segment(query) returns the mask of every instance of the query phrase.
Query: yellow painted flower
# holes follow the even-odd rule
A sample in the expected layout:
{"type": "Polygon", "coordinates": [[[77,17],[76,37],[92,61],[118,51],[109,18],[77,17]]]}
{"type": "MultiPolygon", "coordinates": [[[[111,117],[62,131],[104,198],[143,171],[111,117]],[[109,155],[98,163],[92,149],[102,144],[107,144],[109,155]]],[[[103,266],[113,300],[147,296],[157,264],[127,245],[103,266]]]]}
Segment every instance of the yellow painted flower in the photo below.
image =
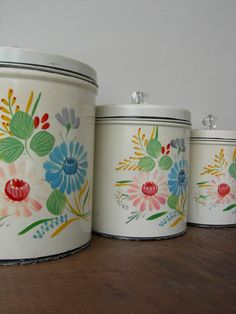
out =
{"type": "Polygon", "coordinates": [[[9,126],[12,118],[14,114],[20,110],[20,106],[17,104],[16,103],[16,98],[17,97],[13,96],[13,89],[9,89],[7,98],[3,98],[1,99],[0,112],[0,116],[1,120],[0,125],[0,136],[8,135],[12,136],[12,132],[10,130],[9,126]]]}

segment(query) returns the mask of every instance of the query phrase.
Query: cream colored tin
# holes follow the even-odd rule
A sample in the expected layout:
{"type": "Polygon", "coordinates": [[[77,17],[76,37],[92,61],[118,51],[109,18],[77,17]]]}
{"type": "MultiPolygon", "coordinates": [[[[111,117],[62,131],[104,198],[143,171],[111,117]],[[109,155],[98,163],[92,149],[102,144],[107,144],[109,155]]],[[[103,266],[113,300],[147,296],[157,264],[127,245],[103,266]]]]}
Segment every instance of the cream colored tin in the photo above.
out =
{"type": "Polygon", "coordinates": [[[126,105],[97,106],[96,117],[95,164],[95,185],[94,196],[93,229],[96,233],[117,238],[134,239],[155,239],[173,237],[183,234],[186,229],[186,215],[188,198],[189,164],[189,147],[190,115],[188,111],[172,107],[143,104],[128,104],[126,105]]]}
{"type": "Polygon", "coordinates": [[[220,227],[236,225],[236,131],[231,130],[193,130],[191,133],[191,150],[190,183],[188,223],[201,226],[211,226],[220,227]]]}
{"type": "Polygon", "coordinates": [[[93,170],[94,119],[95,113],[94,104],[97,91],[96,72],[91,68],[81,62],[62,57],[24,49],[14,48],[0,48],[0,175],[0,264],[34,262],[55,258],[76,252],[89,244],[91,237],[91,221],[93,170]]]}

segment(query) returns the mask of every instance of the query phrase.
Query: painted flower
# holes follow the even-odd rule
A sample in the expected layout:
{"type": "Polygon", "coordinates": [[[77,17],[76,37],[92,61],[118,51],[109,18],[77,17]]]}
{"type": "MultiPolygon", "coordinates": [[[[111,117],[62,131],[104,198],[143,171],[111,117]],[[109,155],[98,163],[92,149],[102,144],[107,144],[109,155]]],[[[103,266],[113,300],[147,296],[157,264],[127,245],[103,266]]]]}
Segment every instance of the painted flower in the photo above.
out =
{"type": "Polygon", "coordinates": [[[159,210],[164,203],[165,205],[168,194],[168,187],[165,181],[164,175],[159,176],[157,170],[151,173],[143,172],[139,172],[139,174],[133,178],[133,182],[129,186],[127,192],[130,196],[130,200],[132,201],[133,206],[137,207],[142,212],[146,210],[159,210]]]}
{"type": "Polygon", "coordinates": [[[179,154],[181,152],[185,152],[186,148],[185,146],[184,139],[182,138],[178,138],[176,139],[172,139],[170,143],[170,145],[174,148],[178,149],[179,154]]]}
{"type": "Polygon", "coordinates": [[[86,177],[88,164],[87,159],[87,152],[84,151],[84,146],[77,142],[71,141],[69,144],[64,142],[57,146],[52,151],[49,156],[50,160],[46,161],[43,166],[46,171],[45,178],[50,184],[53,189],[59,189],[61,192],[69,194],[78,190],[79,190],[84,183],[84,178],[86,177]]]}
{"type": "Polygon", "coordinates": [[[55,116],[58,121],[62,126],[66,127],[68,133],[72,127],[72,129],[77,129],[79,126],[80,120],[78,116],[76,116],[75,111],[73,108],[71,108],[68,110],[67,108],[64,108],[63,107],[61,115],[60,113],[57,113],[55,116]]]}
{"type": "Polygon", "coordinates": [[[46,130],[50,127],[50,123],[48,122],[49,116],[49,114],[48,113],[44,113],[42,117],[40,118],[39,116],[35,116],[34,119],[34,126],[36,130],[40,125],[40,127],[41,129],[46,130]]]}
{"type": "Polygon", "coordinates": [[[12,216],[21,217],[19,216],[27,217],[31,216],[34,211],[36,212],[41,210],[42,206],[40,202],[43,199],[39,192],[42,192],[42,185],[45,181],[42,179],[38,179],[37,172],[35,168],[31,167],[24,162],[12,163],[0,168],[0,197],[1,201],[0,212],[0,217],[12,216]]]}
{"type": "Polygon", "coordinates": [[[170,171],[168,175],[168,181],[169,189],[172,194],[177,195],[177,196],[182,195],[186,192],[188,183],[188,165],[186,160],[183,159],[178,162],[175,162],[170,171]]]}
{"type": "Polygon", "coordinates": [[[207,194],[210,195],[211,199],[213,203],[212,206],[223,204],[229,204],[231,201],[236,199],[236,181],[231,178],[227,180],[225,176],[216,176],[213,181],[208,182],[208,187],[207,194]]]}
{"type": "Polygon", "coordinates": [[[1,101],[0,109],[1,115],[1,121],[0,132],[0,136],[8,135],[12,136],[12,133],[9,126],[13,115],[19,111],[20,110],[20,106],[17,104],[16,103],[16,98],[17,97],[13,96],[13,89],[9,89],[8,92],[7,98],[2,98],[1,101]]]}

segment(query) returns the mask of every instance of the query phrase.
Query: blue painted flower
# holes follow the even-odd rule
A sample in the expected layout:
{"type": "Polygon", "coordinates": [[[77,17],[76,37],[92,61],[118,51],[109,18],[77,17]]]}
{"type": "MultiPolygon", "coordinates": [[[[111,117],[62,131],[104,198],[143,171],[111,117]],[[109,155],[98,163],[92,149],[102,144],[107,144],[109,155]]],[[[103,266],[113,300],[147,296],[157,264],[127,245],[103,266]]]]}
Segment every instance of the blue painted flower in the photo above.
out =
{"type": "Polygon", "coordinates": [[[178,162],[175,162],[170,171],[168,175],[168,183],[169,189],[172,194],[177,195],[177,196],[182,195],[186,192],[188,183],[188,166],[187,161],[183,159],[178,162]]]}
{"type": "Polygon", "coordinates": [[[84,178],[86,177],[88,164],[87,159],[87,152],[84,151],[84,146],[77,142],[71,141],[69,144],[64,142],[54,148],[52,152],[49,155],[49,160],[45,162],[43,166],[46,171],[45,178],[50,184],[53,189],[59,189],[61,192],[69,194],[78,190],[79,190],[84,183],[84,178]]]}

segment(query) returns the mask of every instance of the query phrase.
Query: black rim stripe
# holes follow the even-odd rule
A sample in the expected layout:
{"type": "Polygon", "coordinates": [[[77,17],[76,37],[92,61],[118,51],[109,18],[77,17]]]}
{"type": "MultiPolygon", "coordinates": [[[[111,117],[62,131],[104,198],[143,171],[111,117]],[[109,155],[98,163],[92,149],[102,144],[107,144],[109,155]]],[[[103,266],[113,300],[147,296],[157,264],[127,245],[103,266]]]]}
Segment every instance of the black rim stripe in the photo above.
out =
{"type": "Polygon", "coordinates": [[[235,142],[236,140],[236,139],[226,138],[215,138],[211,137],[213,138],[209,137],[190,137],[191,141],[203,141],[207,140],[212,141],[224,141],[235,142]]]}
{"type": "Polygon", "coordinates": [[[54,73],[67,76],[78,78],[78,76],[83,80],[84,80],[98,87],[98,86],[95,80],[81,73],[76,72],[69,70],[61,68],[54,67],[36,64],[20,63],[14,63],[12,62],[4,63],[0,61],[0,67],[13,68],[18,68],[30,70],[34,70],[51,73],[54,73]]]}
{"type": "Polygon", "coordinates": [[[97,121],[102,120],[107,120],[111,119],[118,120],[129,120],[133,119],[141,120],[139,119],[146,120],[161,121],[173,123],[178,123],[187,125],[191,125],[191,122],[187,120],[182,119],[178,119],[166,117],[162,117],[144,116],[110,116],[108,117],[96,117],[96,119],[97,121]]]}

